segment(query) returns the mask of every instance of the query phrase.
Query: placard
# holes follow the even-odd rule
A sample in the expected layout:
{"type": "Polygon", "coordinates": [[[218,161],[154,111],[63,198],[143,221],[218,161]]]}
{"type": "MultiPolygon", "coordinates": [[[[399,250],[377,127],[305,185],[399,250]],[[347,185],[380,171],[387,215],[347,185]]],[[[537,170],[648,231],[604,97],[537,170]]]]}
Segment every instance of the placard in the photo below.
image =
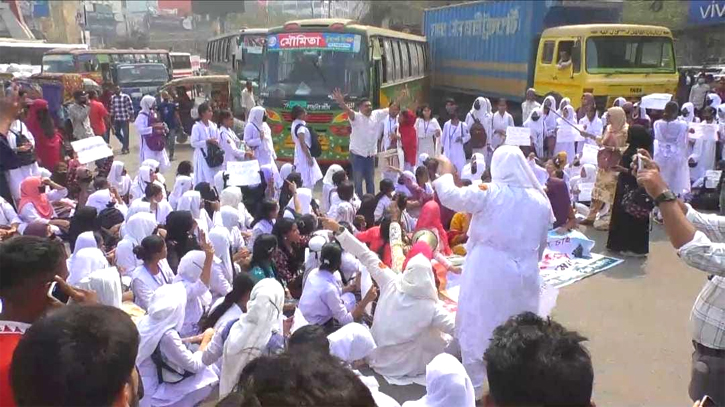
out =
{"type": "Polygon", "coordinates": [[[591,200],[592,192],[594,187],[594,183],[580,183],[578,186],[579,190],[578,199],[579,202],[590,202],[591,200]]]}
{"type": "Polygon", "coordinates": [[[716,188],[719,183],[721,177],[722,171],[720,170],[707,170],[705,174],[705,188],[712,189],[716,188]]]}
{"type": "Polygon", "coordinates": [[[259,173],[260,167],[257,160],[249,160],[247,161],[233,161],[227,162],[227,172],[229,175],[229,184],[235,186],[249,186],[261,184],[261,178],[259,173]]]}
{"type": "Polygon", "coordinates": [[[71,142],[72,148],[76,152],[78,159],[81,164],[86,164],[101,159],[113,156],[113,152],[112,150],[101,136],[95,136],[71,142]]]}
{"type": "Polygon", "coordinates": [[[641,97],[640,106],[649,109],[660,110],[664,110],[665,106],[668,102],[672,100],[672,95],[667,93],[656,93],[648,95],[641,97]]]}
{"type": "Polygon", "coordinates": [[[718,124],[698,123],[689,123],[689,130],[694,130],[694,133],[690,131],[688,134],[690,139],[693,140],[701,139],[704,141],[718,141],[717,132],[719,127],[718,124]]]}
{"type": "Polygon", "coordinates": [[[531,129],[527,127],[517,127],[509,126],[506,130],[506,136],[505,143],[506,145],[521,146],[531,146],[531,129]]]}
{"type": "Polygon", "coordinates": [[[598,158],[599,147],[593,144],[587,143],[583,145],[582,154],[580,161],[583,164],[587,164],[598,165],[597,156],[598,158]]]}

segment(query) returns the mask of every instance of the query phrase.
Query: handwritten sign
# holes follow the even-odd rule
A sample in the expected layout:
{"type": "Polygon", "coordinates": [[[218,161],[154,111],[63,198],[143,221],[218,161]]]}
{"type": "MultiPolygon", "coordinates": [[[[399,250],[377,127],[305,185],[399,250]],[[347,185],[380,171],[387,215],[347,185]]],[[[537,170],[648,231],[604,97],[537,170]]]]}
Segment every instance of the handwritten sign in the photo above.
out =
{"type": "Polygon", "coordinates": [[[582,155],[580,161],[583,164],[587,164],[598,165],[597,155],[598,156],[599,149],[596,145],[590,144],[583,144],[582,155]]]}
{"type": "Polygon", "coordinates": [[[251,160],[247,161],[232,161],[227,163],[227,172],[229,175],[229,184],[236,186],[247,186],[256,185],[261,183],[261,178],[259,173],[260,167],[257,160],[251,160]]]}
{"type": "Polygon", "coordinates": [[[672,100],[672,95],[665,93],[655,93],[642,97],[640,102],[640,106],[649,109],[660,110],[664,110],[665,106],[668,102],[672,100]]]}
{"type": "Polygon", "coordinates": [[[506,135],[505,144],[509,145],[520,146],[531,146],[531,129],[527,127],[515,127],[509,126],[506,130],[506,135]]]}
{"type": "Polygon", "coordinates": [[[113,152],[101,136],[95,136],[71,142],[72,148],[76,153],[81,164],[86,164],[101,159],[113,156],[113,152]]]}
{"type": "Polygon", "coordinates": [[[705,174],[705,188],[712,189],[716,188],[719,182],[722,174],[722,170],[707,170],[705,174]]]}
{"type": "Polygon", "coordinates": [[[580,183],[578,187],[579,188],[578,201],[581,202],[590,202],[592,193],[594,187],[594,183],[580,183]]]}
{"type": "Polygon", "coordinates": [[[696,123],[689,123],[689,129],[694,130],[694,133],[692,132],[689,133],[689,139],[694,140],[700,139],[704,141],[717,141],[718,124],[696,123]]]}

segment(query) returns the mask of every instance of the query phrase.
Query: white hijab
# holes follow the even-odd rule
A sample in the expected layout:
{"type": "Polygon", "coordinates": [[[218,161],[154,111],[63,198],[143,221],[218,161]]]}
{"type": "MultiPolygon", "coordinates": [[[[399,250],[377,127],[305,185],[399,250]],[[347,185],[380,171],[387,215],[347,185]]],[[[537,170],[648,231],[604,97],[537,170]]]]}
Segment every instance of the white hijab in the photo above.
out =
{"type": "Polygon", "coordinates": [[[76,240],[73,253],[69,259],[73,257],[78,251],[84,248],[93,247],[97,248],[98,244],[95,238],[94,232],[89,231],[79,234],[76,240]]]}
{"type": "Polygon", "coordinates": [[[323,179],[323,184],[333,186],[333,175],[338,172],[344,171],[343,167],[337,164],[332,164],[327,170],[323,179]]]}
{"type": "Polygon", "coordinates": [[[523,124],[523,127],[527,127],[532,130],[537,134],[543,133],[544,125],[543,110],[539,107],[532,110],[529,116],[523,124]],[[538,115],[539,119],[535,121],[531,118],[535,112],[538,115]]]}
{"type": "Polygon", "coordinates": [[[93,272],[79,282],[78,287],[96,292],[99,304],[121,308],[122,298],[122,289],[120,275],[115,267],[98,270],[93,272]]]}
{"type": "Polygon", "coordinates": [[[475,392],[472,383],[463,366],[453,355],[442,353],[432,360],[426,367],[426,395],[421,399],[414,401],[404,402],[403,407],[475,407],[475,392]]]}
{"type": "Polygon", "coordinates": [[[199,191],[191,190],[183,194],[178,202],[176,210],[181,211],[187,211],[191,212],[192,216],[195,220],[199,220],[200,216],[201,200],[201,196],[199,191]]]}
{"type": "Polygon", "coordinates": [[[714,107],[712,108],[716,109],[722,104],[722,100],[718,94],[716,93],[708,93],[706,97],[706,101],[705,106],[714,107]]]}
{"type": "Polygon", "coordinates": [[[567,97],[563,97],[560,102],[557,111],[560,113],[558,114],[563,114],[563,109],[567,106],[571,106],[571,100],[567,97]]]}
{"type": "MultiPolygon", "coordinates": [[[[491,170],[492,182],[498,184],[504,184],[516,188],[531,188],[539,191],[548,203],[548,197],[542,186],[539,182],[531,167],[524,156],[520,148],[516,146],[502,145],[494,151],[491,164],[491,170]]],[[[550,216],[554,219],[553,211],[550,216]]]]}
{"type": "Polygon", "coordinates": [[[177,270],[178,274],[174,277],[174,282],[184,281],[188,283],[195,283],[199,280],[203,270],[203,266],[206,258],[206,253],[200,250],[193,250],[186,253],[181,259],[177,270]]]}
{"type": "Polygon", "coordinates": [[[231,207],[237,210],[243,199],[243,195],[239,187],[232,186],[226,188],[220,192],[220,204],[222,208],[226,206],[231,207]]]}
{"type": "Polygon", "coordinates": [[[184,319],[187,293],[183,284],[166,284],[156,289],[151,298],[146,315],[138,322],[137,327],[139,332],[140,340],[136,361],[136,366],[149,358],[156,348],[164,333],[170,330],[181,330],[184,319]]]}
{"type": "Polygon", "coordinates": [[[265,111],[264,107],[260,106],[255,106],[250,110],[247,122],[248,125],[253,124],[258,130],[262,131],[263,118],[265,111]]]}
{"type": "MultiPolygon", "coordinates": [[[[152,213],[151,206],[150,202],[147,202],[141,199],[137,199],[132,202],[126,214],[126,219],[130,219],[134,215],[140,213],[152,213]]],[[[124,227],[125,229],[125,224],[124,227]]]]}
{"type": "Polygon", "coordinates": [[[614,101],[612,106],[615,107],[622,107],[628,101],[623,97],[617,97],[614,101]]]}
{"type": "Polygon", "coordinates": [[[160,165],[159,161],[150,158],[143,161],[142,160],[141,166],[146,166],[150,167],[155,173],[157,171],[160,165]]]}
{"type": "MultiPolygon", "coordinates": [[[[303,215],[311,213],[312,190],[306,188],[297,188],[297,196],[301,206],[299,215],[303,215]]],[[[294,199],[290,199],[287,207],[295,211],[294,199]]]]}
{"type": "Polygon", "coordinates": [[[562,117],[557,119],[557,125],[560,127],[565,126],[572,127],[570,123],[576,123],[576,114],[574,108],[570,105],[565,105],[560,112],[562,117]]]}
{"type": "Polygon", "coordinates": [[[550,95],[544,99],[541,107],[542,111],[542,115],[541,120],[547,131],[554,129],[556,126],[556,120],[557,116],[554,113],[556,110],[557,105],[554,97],[550,95]],[[543,112],[544,107],[547,103],[547,100],[550,104],[549,107],[550,111],[548,115],[543,112]]]}
{"type": "Polygon", "coordinates": [[[722,104],[717,107],[717,118],[719,122],[721,125],[725,125],[725,103],[722,104]]]}
{"type": "Polygon", "coordinates": [[[214,182],[214,187],[216,190],[217,194],[219,194],[225,189],[224,184],[225,186],[225,182],[224,178],[228,173],[225,171],[219,171],[214,175],[213,184],[214,182]]]}
{"type": "Polygon", "coordinates": [[[177,211],[177,206],[180,199],[182,195],[188,191],[192,190],[193,186],[193,181],[191,177],[182,175],[176,177],[174,186],[172,191],[169,196],[168,200],[173,209],[177,211]]]}
{"type": "Polygon", "coordinates": [[[131,194],[133,199],[141,198],[145,196],[145,189],[148,184],[152,182],[151,179],[151,175],[154,171],[153,168],[145,165],[142,165],[139,169],[137,176],[134,180],[131,189],[131,194]]]}
{"type": "Polygon", "coordinates": [[[123,172],[125,165],[122,161],[113,161],[109,174],[107,178],[111,186],[117,189],[118,193],[122,196],[124,196],[129,193],[131,186],[131,181],[129,176],[123,175],[123,172]]]}
{"type": "Polygon", "coordinates": [[[335,356],[344,361],[351,364],[356,361],[366,358],[377,346],[368,327],[358,323],[349,323],[328,336],[328,340],[330,344],[330,353],[335,356]]]}
{"type": "Polygon", "coordinates": [[[231,392],[238,381],[242,370],[249,362],[262,354],[274,331],[279,330],[284,302],[284,289],[276,279],[263,279],[254,286],[247,307],[247,312],[232,327],[224,347],[219,387],[219,395],[221,399],[231,392]]]}
{"type": "Polygon", "coordinates": [[[69,274],[67,281],[69,285],[77,286],[80,281],[95,271],[110,267],[104,253],[96,247],[86,247],[75,253],[69,263],[70,263],[68,268],[69,274]]]}
{"type": "Polygon", "coordinates": [[[480,153],[474,153],[471,158],[471,162],[465,165],[463,169],[461,178],[471,180],[472,182],[477,181],[481,181],[482,176],[486,170],[486,166],[485,159],[484,155],[480,153]],[[476,164],[476,173],[472,173],[472,164],[475,160],[476,164]]]}
{"type": "Polygon", "coordinates": [[[95,207],[99,215],[101,211],[109,207],[109,203],[112,203],[113,199],[111,193],[109,189],[103,189],[93,192],[87,199],[86,206],[95,207]]]}
{"type": "Polygon", "coordinates": [[[429,158],[429,154],[425,153],[421,153],[420,155],[419,153],[417,165],[419,166],[423,166],[425,161],[429,158]]]}
{"type": "Polygon", "coordinates": [[[123,240],[128,240],[132,242],[134,247],[135,246],[139,245],[144,238],[151,235],[156,227],[158,226],[155,215],[151,213],[140,212],[135,214],[129,218],[124,227],[124,231],[123,240]]]}
{"type": "Polygon", "coordinates": [[[472,106],[469,112],[471,116],[479,121],[483,124],[485,120],[491,116],[491,109],[490,102],[484,97],[477,97],[472,106]],[[475,102],[479,102],[479,110],[475,110],[475,102]]]}
{"type": "Polygon", "coordinates": [[[280,177],[283,181],[287,179],[287,178],[291,173],[295,171],[295,166],[290,163],[286,163],[281,166],[281,167],[279,171],[280,177]]]}
{"type": "Polygon", "coordinates": [[[396,285],[398,291],[414,298],[428,300],[438,301],[438,295],[432,271],[431,262],[423,254],[418,254],[409,260],[406,266],[404,273],[397,278],[396,285]]]}
{"type": "Polygon", "coordinates": [[[219,258],[224,265],[224,276],[231,285],[234,277],[234,265],[233,265],[230,253],[231,239],[230,231],[224,227],[214,227],[209,233],[209,240],[214,248],[215,256],[219,258]]]}
{"type": "Polygon", "coordinates": [[[222,206],[220,209],[220,214],[222,226],[226,228],[230,233],[235,229],[233,228],[240,226],[240,215],[238,210],[231,206],[222,206]]]}
{"type": "Polygon", "coordinates": [[[596,165],[590,164],[583,164],[581,169],[585,172],[585,177],[582,177],[580,182],[583,183],[594,183],[596,179],[597,169],[596,165]]]}
{"type": "Polygon", "coordinates": [[[146,95],[144,96],[143,96],[140,102],[140,106],[141,112],[148,114],[150,113],[151,109],[154,105],[156,103],[156,99],[152,96],[150,95],[146,95]]]}
{"type": "Polygon", "coordinates": [[[684,111],[686,108],[688,112],[687,116],[680,116],[682,120],[686,121],[687,123],[691,123],[696,120],[695,119],[695,108],[693,103],[688,102],[683,104],[680,110],[680,114],[681,114],[683,109],[684,111]]]}

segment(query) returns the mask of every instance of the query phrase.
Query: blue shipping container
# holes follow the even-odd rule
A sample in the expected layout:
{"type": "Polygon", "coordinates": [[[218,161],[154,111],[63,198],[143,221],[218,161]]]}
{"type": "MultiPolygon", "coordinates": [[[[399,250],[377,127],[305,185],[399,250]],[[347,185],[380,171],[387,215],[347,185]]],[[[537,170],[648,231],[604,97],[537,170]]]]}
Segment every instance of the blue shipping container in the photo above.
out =
{"type": "Polygon", "coordinates": [[[621,8],[571,7],[561,6],[555,1],[482,1],[429,9],[424,12],[423,29],[429,45],[433,87],[451,93],[461,93],[491,97],[505,97],[513,101],[522,101],[526,89],[533,83],[534,65],[540,35],[545,28],[573,24],[618,22],[621,18],[621,8]]]}

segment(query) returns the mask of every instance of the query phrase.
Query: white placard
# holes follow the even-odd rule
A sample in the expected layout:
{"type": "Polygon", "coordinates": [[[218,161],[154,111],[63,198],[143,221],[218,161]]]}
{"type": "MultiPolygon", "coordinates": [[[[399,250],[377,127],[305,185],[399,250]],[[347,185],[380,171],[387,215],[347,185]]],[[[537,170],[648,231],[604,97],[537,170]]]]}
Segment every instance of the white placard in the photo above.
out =
{"type": "Polygon", "coordinates": [[[588,144],[583,144],[582,155],[579,161],[583,164],[587,164],[598,165],[598,161],[597,156],[598,158],[599,147],[595,145],[586,143],[588,144]]]}
{"type": "Polygon", "coordinates": [[[568,125],[563,126],[558,128],[556,135],[556,139],[557,143],[568,142],[574,142],[578,141],[577,136],[580,134],[572,126],[568,125]]]}
{"type": "Polygon", "coordinates": [[[640,106],[649,109],[660,110],[664,110],[665,106],[668,102],[672,100],[672,95],[665,93],[656,93],[648,95],[641,97],[640,106]]]}
{"type": "Polygon", "coordinates": [[[527,127],[515,127],[509,126],[506,130],[506,136],[505,143],[506,145],[523,146],[531,146],[531,129],[527,127]]]}
{"type": "Polygon", "coordinates": [[[594,183],[580,183],[578,187],[579,188],[578,201],[583,202],[587,202],[591,201],[591,197],[594,186],[594,183]]]}
{"type": "Polygon", "coordinates": [[[257,160],[251,160],[247,161],[233,161],[227,162],[227,172],[229,175],[229,184],[236,186],[247,186],[256,185],[261,183],[261,178],[259,173],[260,167],[257,160]]]}
{"type": "Polygon", "coordinates": [[[720,170],[707,170],[705,174],[705,188],[712,189],[716,188],[719,183],[721,177],[722,171],[720,170]]]}
{"type": "Polygon", "coordinates": [[[78,159],[81,164],[86,164],[101,159],[113,156],[113,152],[101,136],[95,136],[71,142],[72,148],[76,152],[78,159]]]}
{"type": "Polygon", "coordinates": [[[694,133],[690,132],[688,134],[690,139],[693,140],[701,139],[705,141],[717,141],[718,124],[696,123],[689,123],[689,130],[694,130],[694,133]]]}

